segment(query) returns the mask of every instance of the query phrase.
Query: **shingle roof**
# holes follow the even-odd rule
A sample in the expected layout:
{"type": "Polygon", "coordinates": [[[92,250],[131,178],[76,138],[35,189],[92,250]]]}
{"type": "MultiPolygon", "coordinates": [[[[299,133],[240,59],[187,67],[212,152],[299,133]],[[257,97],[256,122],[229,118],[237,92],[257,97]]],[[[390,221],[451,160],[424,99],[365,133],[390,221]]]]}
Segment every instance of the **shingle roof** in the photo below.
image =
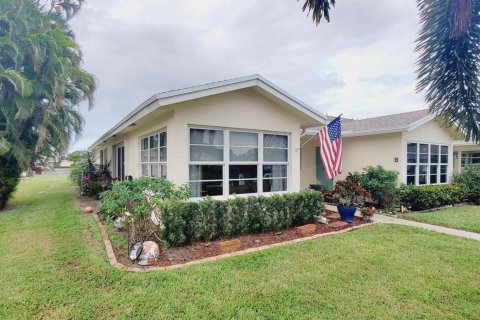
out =
{"type": "MultiPolygon", "coordinates": [[[[397,132],[404,131],[428,121],[434,118],[434,115],[430,114],[427,109],[376,117],[357,120],[349,118],[342,118],[342,136],[356,136],[376,134],[380,134],[390,132],[397,132]]],[[[322,127],[317,127],[313,128],[309,128],[308,133],[311,134],[316,134],[322,127]]],[[[334,117],[327,116],[328,122],[332,121],[334,117]]]]}
{"type": "Polygon", "coordinates": [[[381,131],[395,129],[405,129],[409,127],[416,122],[430,115],[427,108],[422,110],[402,113],[383,116],[368,118],[359,120],[347,121],[343,121],[342,126],[343,131],[361,132],[368,131],[381,131]]]}

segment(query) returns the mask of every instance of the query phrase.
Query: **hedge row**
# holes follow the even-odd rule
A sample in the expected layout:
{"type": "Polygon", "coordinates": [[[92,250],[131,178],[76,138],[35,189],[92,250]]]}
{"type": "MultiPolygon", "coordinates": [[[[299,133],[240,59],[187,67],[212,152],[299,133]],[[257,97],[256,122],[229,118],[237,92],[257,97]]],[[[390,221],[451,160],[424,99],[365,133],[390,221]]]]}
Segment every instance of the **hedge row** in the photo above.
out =
{"type": "Polygon", "coordinates": [[[444,206],[457,204],[466,201],[468,193],[464,184],[448,184],[444,185],[414,186],[403,186],[400,190],[401,203],[415,211],[425,210],[444,206]]]}
{"type": "Polygon", "coordinates": [[[247,197],[249,198],[238,197],[226,200],[215,200],[207,198],[197,202],[182,202],[172,201],[161,204],[160,209],[163,227],[162,238],[173,246],[200,240],[207,241],[225,236],[237,236],[242,234],[272,231],[313,222],[325,208],[322,193],[311,190],[301,192],[276,195],[269,197],[261,196],[247,197]]]}

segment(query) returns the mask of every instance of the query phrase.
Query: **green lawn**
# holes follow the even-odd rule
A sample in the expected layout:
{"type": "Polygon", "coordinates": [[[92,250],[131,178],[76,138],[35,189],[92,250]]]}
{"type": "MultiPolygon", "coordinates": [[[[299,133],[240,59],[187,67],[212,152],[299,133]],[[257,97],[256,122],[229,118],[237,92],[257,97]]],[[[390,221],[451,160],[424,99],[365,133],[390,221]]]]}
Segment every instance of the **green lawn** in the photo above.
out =
{"type": "Polygon", "coordinates": [[[405,214],[403,217],[407,219],[417,221],[459,229],[480,233],[480,206],[462,206],[460,207],[455,207],[432,212],[418,212],[405,214]]]}
{"type": "Polygon", "coordinates": [[[70,185],[64,177],[40,176],[22,182],[12,204],[25,204],[23,208],[0,213],[0,319],[113,319],[339,319],[480,319],[480,265],[479,242],[403,226],[376,225],[353,232],[255,253],[248,255],[180,269],[144,274],[123,272],[110,267],[96,226],[90,215],[83,214],[75,205],[70,185]]]}

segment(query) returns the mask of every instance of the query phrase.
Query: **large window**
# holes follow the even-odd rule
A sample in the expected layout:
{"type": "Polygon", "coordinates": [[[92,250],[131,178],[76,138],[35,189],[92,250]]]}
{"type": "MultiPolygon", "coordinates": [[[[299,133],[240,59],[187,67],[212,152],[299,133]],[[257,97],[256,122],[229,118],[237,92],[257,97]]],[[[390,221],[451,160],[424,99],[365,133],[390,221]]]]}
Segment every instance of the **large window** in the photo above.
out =
{"type": "Polygon", "coordinates": [[[448,177],[448,146],[434,144],[412,143],[407,143],[407,184],[422,185],[432,184],[447,183],[448,177]]]}
{"type": "Polygon", "coordinates": [[[167,141],[167,132],[160,132],[141,139],[141,155],[140,153],[141,174],[142,176],[159,177],[167,177],[167,149],[166,145],[167,141]]]}
{"type": "Polygon", "coordinates": [[[210,129],[190,128],[190,155],[189,180],[194,197],[224,195],[250,194],[257,193],[287,191],[288,147],[288,135],[245,131],[210,129]]]}
{"type": "Polygon", "coordinates": [[[480,152],[476,151],[463,151],[461,154],[461,167],[463,168],[470,165],[480,165],[480,152]]]}

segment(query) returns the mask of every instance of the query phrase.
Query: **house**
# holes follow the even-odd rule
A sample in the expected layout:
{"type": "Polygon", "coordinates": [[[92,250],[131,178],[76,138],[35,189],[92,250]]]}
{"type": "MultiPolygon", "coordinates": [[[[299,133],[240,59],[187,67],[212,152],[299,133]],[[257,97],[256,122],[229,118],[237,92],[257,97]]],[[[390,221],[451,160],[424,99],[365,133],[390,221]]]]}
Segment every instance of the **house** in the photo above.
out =
{"type": "MultiPolygon", "coordinates": [[[[96,151],[102,164],[109,164],[114,177],[123,180],[127,176],[138,177],[143,176],[166,177],[177,185],[189,183],[195,197],[208,196],[226,196],[246,194],[263,194],[299,191],[319,182],[329,189],[333,187],[334,180],[327,180],[320,158],[318,140],[314,137],[325,123],[330,119],[258,75],[244,77],[160,93],[153,96],[139,106],[95,142],[89,149],[96,151]]],[[[399,172],[399,182],[420,185],[449,183],[454,172],[459,172],[464,166],[480,163],[480,146],[461,141],[461,137],[454,129],[442,126],[440,120],[426,110],[415,111],[358,120],[342,118],[343,154],[343,173],[334,179],[343,179],[348,172],[362,171],[363,167],[380,165],[388,169],[399,172]]]]}
{"type": "MultiPolygon", "coordinates": [[[[343,153],[343,173],[334,179],[344,179],[348,172],[362,171],[363,167],[380,165],[387,169],[399,171],[399,182],[408,184],[423,185],[448,183],[454,173],[459,172],[465,165],[480,164],[480,146],[472,143],[461,141],[461,135],[453,128],[446,128],[436,116],[429,113],[426,109],[358,120],[348,119],[342,119],[343,153]]],[[[318,141],[310,141],[302,149],[302,169],[302,181],[309,183],[321,182],[329,188],[333,188],[333,181],[326,179],[324,171],[318,156],[318,141]]],[[[302,139],[302,143],[318,132],[318,128],[310,128],[302,139]]]]}
{"type": "Polygon", "coordinates": [[[301,157],[300,142],[307,128],[318,127],[326,122],[325,116],[258,75],[239,78],[156,94],[144,102],[96,141],[89,149],[98,153],[100,162],[104,164],[110,163],[113,177],[123,180],[128,174],[134,177],[147,176],[163,176],[177,184],[189,183],[195,196],[225,196],[245,194],[259,194],[300,191],[307,183],[301,180],[301,157]]]}

